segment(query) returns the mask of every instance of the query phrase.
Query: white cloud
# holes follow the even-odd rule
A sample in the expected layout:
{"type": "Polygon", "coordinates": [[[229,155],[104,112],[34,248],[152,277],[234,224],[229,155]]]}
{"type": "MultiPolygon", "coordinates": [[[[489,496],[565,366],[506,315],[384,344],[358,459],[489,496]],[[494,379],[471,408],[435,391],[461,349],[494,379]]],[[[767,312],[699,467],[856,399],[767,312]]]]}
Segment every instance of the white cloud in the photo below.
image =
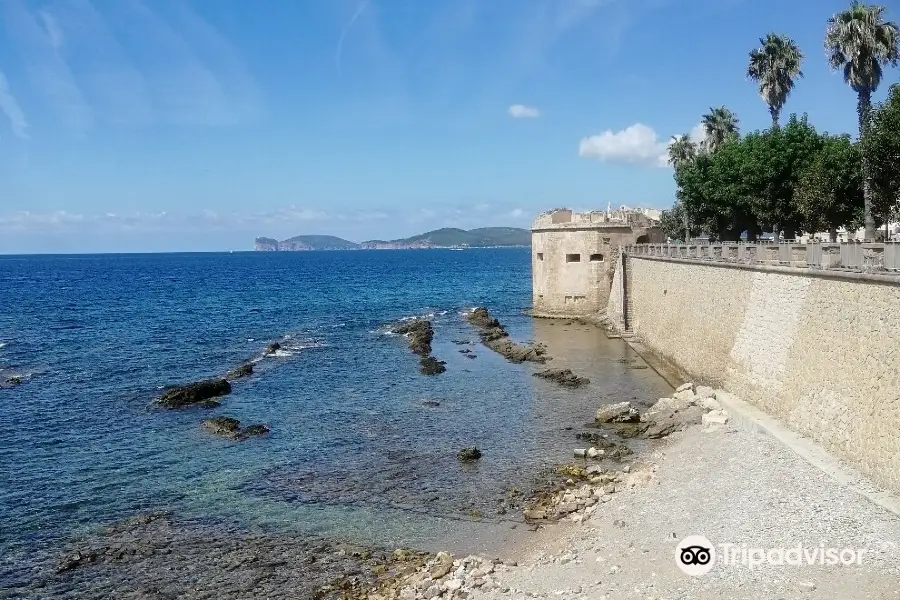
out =
{"type": "Polygon", "coordinates": [[[0,110],[6,115],[10,122],[11,129],[16,136],[23,139],[28,139],[27,129],[28,125],[24,113],[11,92],[7,81],[1,70],[0,72],[0,110]]]}
{"type": "Polygon", "coordinates": [[[510,213],[510,217],[511,216],[515,218],[522,217],[520,216],[524,215],[524,211],[519,208],[515,208],[517,209],[513,209],[510,213]]]}
{"type": "Polygon", "coordinates": [[[514,104],[509,107],[508,112],[509,115],[514,118],[536,118],[540,116],[540,112],[537,108],[519,104],[514,104]]]}
{"type": "Polygon", "coordinates": [[[636,164],[659,165],[661,158],[666,155],[668,144],[660,140],[654,129],[639,122],[623,130],[615,132],[608,130],[596,135],[590,136],[582,139],[579,146],[579,156],[596,158],[602,162],[636,164]]]}
{"type": "MultiPolygon", "coordinates": [[[[668,167],[668,148],[674,141],[671,136],[666,141],[662,140],[654,129],[641,123],[637,123],[615,133],[610,130],[582,139],[579,146],[579,157],[596,158],[602,162],[625,164],[639,164],[662,167],[668,167]]],[[[690,138],[699,145],[706,137],[702,124],[697,124],[689,133],[690,138]]]]}

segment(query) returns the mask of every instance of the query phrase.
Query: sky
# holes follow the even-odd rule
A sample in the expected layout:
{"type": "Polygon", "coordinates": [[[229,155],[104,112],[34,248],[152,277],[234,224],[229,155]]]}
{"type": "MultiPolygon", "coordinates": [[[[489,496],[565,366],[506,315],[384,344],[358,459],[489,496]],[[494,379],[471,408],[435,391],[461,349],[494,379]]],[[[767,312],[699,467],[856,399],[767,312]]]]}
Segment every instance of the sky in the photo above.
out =
{"type": "MultiPolygon", "coordinates": [[[[768,127],[769,115],[746,71],[748,54],[770,30],[793,37],[806,55],[801,79],[784,112],[807,113],[814,126],[832,132],[856,132],[855,95],[827,65],[822,41],[827,18],[850,3],[841,0],[253,0],[0,0],[0,253],[73,252],[215,251],[251,249],[257,235],[283,239],[297,234],[332,234],[355,241],[404,237],[440,227],[529,226],[537,213],[551,208],[598,209],[622,205],[667,208],[674,200],[674,183],[664,155],[671,136],[688,132],[698,137],[701,114],[725,104],[738,115],[743,132],[768,127]]],[[[890,68],[874,99],[881,100],[900,70],[890,68]]],[[[900,21],[900,0],[888,1],[888,18],[900,21]]]]}

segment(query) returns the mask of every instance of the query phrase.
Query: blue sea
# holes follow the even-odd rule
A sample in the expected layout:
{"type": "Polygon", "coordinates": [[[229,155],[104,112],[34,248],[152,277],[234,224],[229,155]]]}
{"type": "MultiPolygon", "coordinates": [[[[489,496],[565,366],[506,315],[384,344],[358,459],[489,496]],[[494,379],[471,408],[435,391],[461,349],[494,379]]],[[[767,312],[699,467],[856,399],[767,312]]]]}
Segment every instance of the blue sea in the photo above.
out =
{"type": "Polygon", "coordinates": [[[135,514],[163,509],[196,522],[228,522],[256,531],[295,531],[380,544],[482,549],[514,537],[521,516],[491,509],[509,490],[538,484],[543,469],[571,460],[575,432],[603,402],[654,400],[670,390],[653,371],[628,369],[633,353],[621,340],[609,339],[594,327],[528,318],[531,295],[530,257],[527,249],[124,255],[0,256],[0,381],[20,375],[25,383],[0,390],[0,580],[21,575],[38,556],[50,555],[66,540],[135,514]],[[541,365],[511,364],[481,345],[463,314],[480,304],[489,308],[517,341],[537,340],[548,345],[552,366],[569,367],[592,380],[590,386],[572,391],[531,376],[541,365]],[[152,404],[166,385],[213,377],[261,354],[266,345],[277,340],[283,350],[257,361],[254,376],[238,382],[219,408],[165,411],[152,404]],[[425,315],[435,324],[434,356],[448,364],[443,375],[424,377],[403,338],[387,333],[388,322],[425,315]],[[199,426],[204,417],[230,415],[245,424],[266,423],[271,435],[239,442],[212,437],[199,426]],[[460,447],[477,445],[485,454],[476,464],[462,464],[455,458],[460,447]]]}

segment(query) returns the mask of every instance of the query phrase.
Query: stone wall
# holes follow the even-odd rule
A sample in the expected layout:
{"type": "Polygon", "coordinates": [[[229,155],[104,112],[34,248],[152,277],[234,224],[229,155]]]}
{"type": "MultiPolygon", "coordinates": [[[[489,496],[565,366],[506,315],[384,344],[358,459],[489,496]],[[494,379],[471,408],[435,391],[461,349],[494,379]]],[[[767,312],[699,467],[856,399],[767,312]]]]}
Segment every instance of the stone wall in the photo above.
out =
{"type": "MultiPolygon", "coordinates": [[[[767,272],[766,268],[744,269],[634,257],[627,258],[625,264],[630,297],[629,326],[646,345],[697,380],[727,389],[780,419],[894,491],[900,491],[900,285],[874,281],[818,277],[804,270],[794,274],[767,272]]],[[[614,322],[622,317],[622,298],[610,299],[608,310],[614,322]]],[[[621,264],[615,276],[621,278],[621,264]]]]}

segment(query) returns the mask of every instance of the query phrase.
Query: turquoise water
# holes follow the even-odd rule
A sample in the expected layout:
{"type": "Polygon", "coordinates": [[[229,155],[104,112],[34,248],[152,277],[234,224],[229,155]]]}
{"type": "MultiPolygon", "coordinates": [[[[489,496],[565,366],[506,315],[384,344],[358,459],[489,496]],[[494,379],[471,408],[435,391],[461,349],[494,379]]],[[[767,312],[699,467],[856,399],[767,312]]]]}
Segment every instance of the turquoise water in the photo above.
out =
{"type": "Polygon", "coordinates": [[[0,582],[23,568],[36,553],[52,551],[62,539],[139,512],[166,509],[188,519],[226,521],[263,530],[293,530],[382,543],[432,546],[454,540],[478,545],[480,537],[509,518],[492,512],[492,503],[511,486],[527,488],[543,466],[567,459],[575,442],[571,426],[588,421],[600,402],[634,398],[654,399],[668,388],[652,372],[627,370],[619,360],[632,354],[619,340],[607,340],[598,330],[532,320],[522,313],[530,304],[530,261],[528,249],[482,250],[0,257],[0,382],[15,374],[27,378],[23,385],[0,390],[0,582]],[[573,366],[593,381],[581,391],[564,390],[531,376],[538,366],[510,364],[480,345],[461,314],[478,304],[488,306],[518,340],[538,339],[549,343],[555,366],[573,366]],[[162,411],[151,404],[164,385],[219,375],[260,352],[271,341],[280,341],[284,351],[259,361],[254,377],[237,382],[219,409],[162,411]],[[447,362],[446,374],[422,377],[403,339],[386,334],[384,325],[399,318],[429,315],[435,326],[434,356],[447,362]],[[201,419],[217,414],[270,425],[270,436],[238,443],[211,437],[199,428],[201,419]],[[475,466],[456,461],[458,449],[476,443],[485,455],[475,466]],[[486,524],[469,520],[472,509],[484,515],[486,524]],[[471,348],[478,358],[469,360],[458,350],[471,348]],[[423,406],[425,399],[438,399],[439,407],[423,406]]]}

